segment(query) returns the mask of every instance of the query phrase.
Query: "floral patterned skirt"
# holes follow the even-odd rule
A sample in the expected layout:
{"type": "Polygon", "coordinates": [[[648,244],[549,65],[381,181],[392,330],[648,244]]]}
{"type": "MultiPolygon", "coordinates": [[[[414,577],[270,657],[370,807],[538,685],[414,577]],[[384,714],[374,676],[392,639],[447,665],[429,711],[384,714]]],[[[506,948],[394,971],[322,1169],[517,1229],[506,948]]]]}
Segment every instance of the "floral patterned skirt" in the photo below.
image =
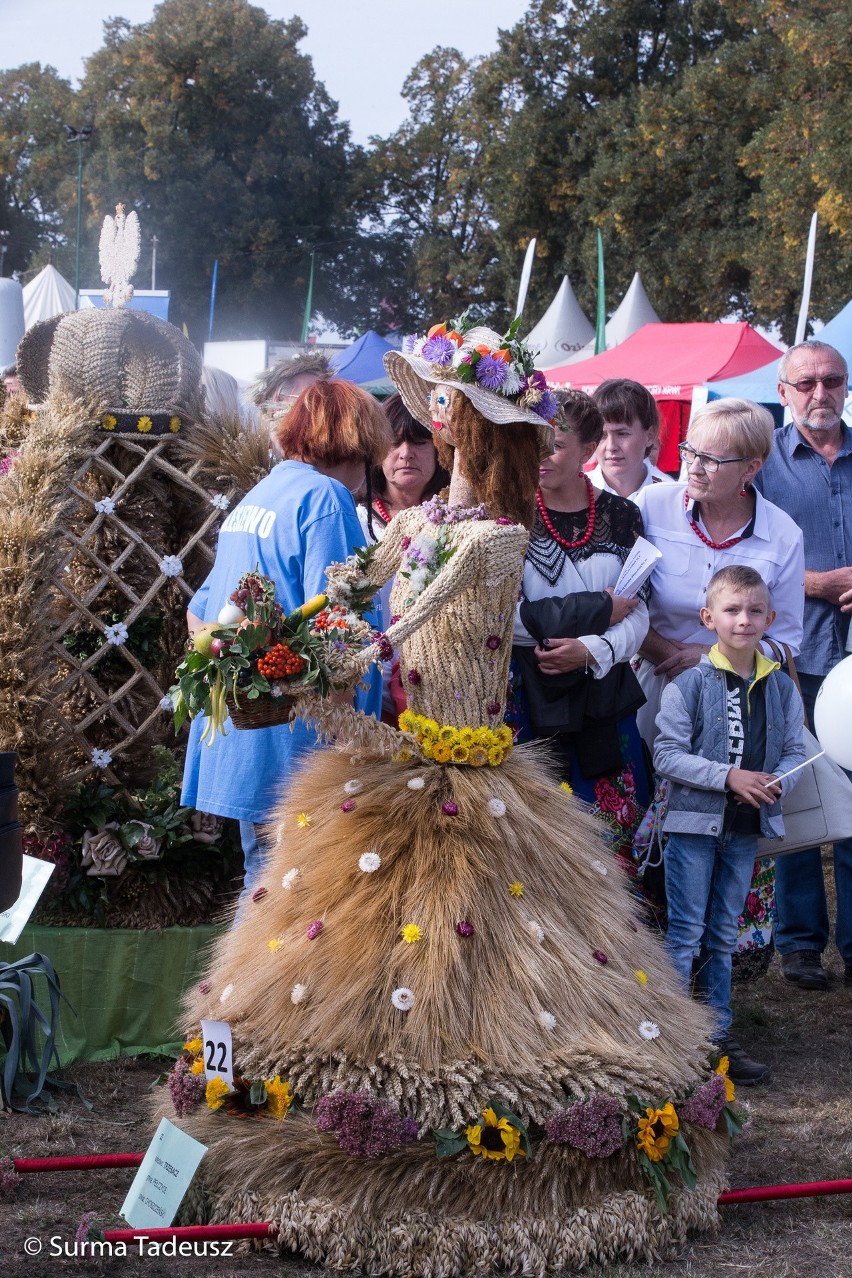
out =
{"type": "MultiPolygon", "coordinates": [[[[633,839],[650,803],[651,795],[643,745],[637,726],[635,714],[618,721],[617,727],[623,765],[621,769],[590,779],[584,776],[571,737],[560,734],[550,738],[562,780],[602,823],[604,841],[629,876],[635,879],[637,871],[632,852],[633,839]]],[[[521,742],[533,739],[522,685],[514,683],[507,708],[506,719],[517,741],[521,742]]]]}

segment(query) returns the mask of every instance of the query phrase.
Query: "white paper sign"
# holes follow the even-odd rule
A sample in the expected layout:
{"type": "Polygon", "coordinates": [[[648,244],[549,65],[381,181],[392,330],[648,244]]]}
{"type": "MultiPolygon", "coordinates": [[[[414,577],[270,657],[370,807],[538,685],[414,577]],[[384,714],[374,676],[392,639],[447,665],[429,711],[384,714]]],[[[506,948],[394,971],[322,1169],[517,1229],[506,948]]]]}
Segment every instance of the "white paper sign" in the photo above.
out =
{"type": "Polygon", "coordinates": [[[203,1047],[203,1054],[205,1074],[208,1082],[218,1076],[233,1090],[233,1067],[232,1036],[229,1024],[224,1022],[201,1020],[203,1047]]]}
{"type": "Polygon", "coordinates": [[[656,563],[662,556],[662,552],[651,544],[646,538],[640,536],[634,544],[622,568],[614,588],[614,594],[627,598],[633,598],[650,576],[656,563]]]}
{"type": "Polygon", "coordinates": [[[168,1119],[162,1118],[121,1208],[121,1214],[131,1227],[135,1229],[170,1226],[207,1147],[174,1125],[168,1119]]]}
{"type": "Polygon", "coordinates": [[[23,860],[22,889],[17,901],[7,910],[0,914],[0,940],[14,944],[19,938],[49,879],[55,868],[54,864],[24,854],[23,860]]]}

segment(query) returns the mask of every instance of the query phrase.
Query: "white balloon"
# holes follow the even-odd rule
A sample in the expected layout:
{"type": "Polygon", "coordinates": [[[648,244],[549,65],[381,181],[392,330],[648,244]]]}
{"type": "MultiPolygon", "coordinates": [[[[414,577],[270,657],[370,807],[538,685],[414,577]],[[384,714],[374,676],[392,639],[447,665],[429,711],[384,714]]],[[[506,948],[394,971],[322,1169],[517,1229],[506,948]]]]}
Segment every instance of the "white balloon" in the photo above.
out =
{"type": "Polygon", "coordinates": [[[852,654],[833,668],[823,681],[816,698],[814,713],[814,730],[829,757],[846,770],[852,770],[852,654]]]}
{"type": "Polygon", "coordinates": [[[219,613],[217,619],[219,624],[224,625],[236,624],[243,620],[246,614],[236,605],[232,603],[226,603],[219,613]]]}

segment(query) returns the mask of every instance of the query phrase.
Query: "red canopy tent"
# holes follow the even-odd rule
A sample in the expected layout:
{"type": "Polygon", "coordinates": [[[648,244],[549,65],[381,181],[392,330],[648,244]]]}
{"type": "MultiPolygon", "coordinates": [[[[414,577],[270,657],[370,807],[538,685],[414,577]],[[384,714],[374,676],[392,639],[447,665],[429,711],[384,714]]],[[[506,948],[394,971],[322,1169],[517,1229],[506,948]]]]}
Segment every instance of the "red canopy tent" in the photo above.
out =
{"type": "Polygon", "coordinates": [[[547,370],[548,383],[591,392],[608,378],[628,378],[638,381],[650,390],[659,405],[662,423],[662,446],[658,464],[662,470],[678,471],[677,443],[684,437],[689,418],[693,387],[751,371],[778,357],[778,350],[746,323],[697,323],[680,324],[648,323],[617,347],[592,358],[547,370]]]}

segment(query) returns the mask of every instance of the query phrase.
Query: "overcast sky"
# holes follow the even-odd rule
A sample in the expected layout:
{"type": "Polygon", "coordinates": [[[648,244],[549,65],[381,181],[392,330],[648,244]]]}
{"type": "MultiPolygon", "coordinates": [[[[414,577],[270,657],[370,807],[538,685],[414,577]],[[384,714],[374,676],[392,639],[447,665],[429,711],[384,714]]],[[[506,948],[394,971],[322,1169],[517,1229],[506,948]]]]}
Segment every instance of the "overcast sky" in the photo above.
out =
{"type": "MultiPolygon", "coordinates": [[[[340,118],[350,121],[354,141],[364,143],[371,134],[387,135],[401,123],[406,106],[398,93],[407,74],[420,57],[438,45],[457,47],[468,57],[494,51],[499,28],[508,29],[527,11],[527,0],[466,0],[461,4],[431,4],[409,0],[369,0],[361,5],[352,0],[268,0],[261,5],[271,17],[286,19],[298,14],[309,29],[300,49],[312,57],[317,76],[338,103],[340,118]]],[[[118,15],[135,25],[150,20],[156,4],[149,0],[0,0],[0,68],[6,69],[36,61],[53,66],[74,84],[82,76],[84,59],[103,45],[103,20],[118,15]]]]}

